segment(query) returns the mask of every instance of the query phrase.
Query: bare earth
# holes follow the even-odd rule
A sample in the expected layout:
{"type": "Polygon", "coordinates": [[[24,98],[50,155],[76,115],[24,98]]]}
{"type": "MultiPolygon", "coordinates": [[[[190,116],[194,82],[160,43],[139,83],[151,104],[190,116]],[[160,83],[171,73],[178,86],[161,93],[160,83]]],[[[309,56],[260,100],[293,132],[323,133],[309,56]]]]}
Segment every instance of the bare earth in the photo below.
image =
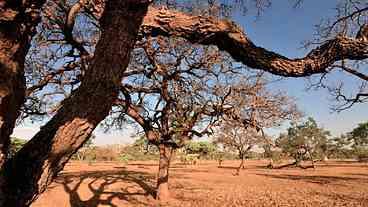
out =
{"type": "Polygon", "coordinates": [[[170,185],[173,199],[164,205],[156,203],[153,197],[157,166],[155,162],[138,162],[126,164],[120,163],[94,163],[90,166],[86,163],[71,162],[57,179],[39,199],[31,207],[63,207],[142,206],[198,206],[202,207],[223,206],[314,206],[350,206],[354,207],[363,206],[368,206],[368,164],[349,161],[330,161],[324,164],[319,164],[316,170],[312,169],[304,170],[292,168],[279,170],[265,169],[266,161],[247,161],[247,169],[243,170],[239,176],[234,176],[234,167],[239,164],[235,161],[225,161],[222,168],[218,168],[216,162],[202,162],[196,166],[186,166],[174,163],[170,175],[170,185]]]}

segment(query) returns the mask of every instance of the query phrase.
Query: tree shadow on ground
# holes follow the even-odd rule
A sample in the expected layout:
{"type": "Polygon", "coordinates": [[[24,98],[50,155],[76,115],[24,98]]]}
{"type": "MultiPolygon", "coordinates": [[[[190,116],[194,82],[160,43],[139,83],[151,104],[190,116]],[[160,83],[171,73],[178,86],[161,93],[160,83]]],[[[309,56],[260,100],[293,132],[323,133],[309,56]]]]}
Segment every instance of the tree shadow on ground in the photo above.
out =
{"type": "Polygon", "coordinates": [[[346,173],[346,175],[358,176],[367,177],[368,177],[368,174],[358,173],[346,173]]]}
{"type": "Polygon", "coordinates": [[[238,169],[238,166],[218,166],[218,168],[227,169],[235,170],[238,169]]]}
{"type": "Polygon", "coordinates": [[[347,165],[341,164],[332,164],[328,163],[326,164],[320,164],[315,167],[320,168],[329,168],[333,167],[340,168],[357,168],[368,167],[368,164],[353,164],[355,165],[349,164],[345,164],[347,165]]]}
{"type": "Polygon", "coordinates": [[[170,167],[170,171],[173,172],[191,173],[207,173],[210,171],[207,169],[198,169],[194,167],[196,166],[190,167],[178,167],[172,166],[174,167],[170,167]]]}
{"type": "Polygon", "coordinates": [[[328,162],[322,161],[317,162],[317,167],[357,167],[359,168],[364,167],[368,167],[368,163],[362,162],[360,162],[356,160],[334,160],[330,161],[326,161],[328,162]]]}
{"type": "Polygon", "coordinates": [[[118,207],[111,202],[115,198],[126,201],[134,206],[139,205],[148,206],[149,202],[144,201],[155,197],[156,191],[152,184],[155,177],[147,173],[133,171],[119,170],[109,170],[107,171],[94,171],[82,172],[64,173],[56,179],[56,183],[62,184],[65,190],[69,195],[70,206],[75,207],[96,207],[99,205],[107,205],[113,207],[118,207]],[[81,190],[81,185],[87,186],[88,190],[94,195],[86,200],[83,199],[78,191],[81,190]],[[125,186],[112,189],[112,185],[119,183],[119,182],[125,186]],[[148,199],[138,199],[141,197],[148,197],[148,199]]]}
{"type": "Polygon", "coordinates": [[[152,167],[158,167],[158,162],[153,164],[149,163],[130,163],[126,165],[133,166],[137,166],[152,167]]]}
{"type": "Polygon", "coordinates": [[[263,176],[271,178],[281,179],[292,180],[301,181],[318,184],[322,184],[322,185],[326,184],[337,183],[341,181],[353,181],[364,182],[368,182],[368,179],[364,178],[343,177],[333,176],[315,176],[295,175],[284,175],[264,174],[257,174],[255,175],[263,176]]]}

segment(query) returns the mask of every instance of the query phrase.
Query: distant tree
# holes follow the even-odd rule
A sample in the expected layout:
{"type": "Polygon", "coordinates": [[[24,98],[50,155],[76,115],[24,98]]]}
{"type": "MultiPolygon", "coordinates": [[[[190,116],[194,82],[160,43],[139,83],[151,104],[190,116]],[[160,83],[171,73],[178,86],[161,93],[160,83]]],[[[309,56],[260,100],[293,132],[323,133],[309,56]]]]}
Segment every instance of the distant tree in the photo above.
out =
{"type": "Polygon", "coordinates": [[[349,141],[350,139],[353,143],[353,147],[364,147],[368,146],[368,120],[367,122],[361,123],[349,133],[349,141]]]}
{"type": "Polygon", "coordinates": [[[120,151],[119,154],[119,160],[124,162],[133,161],[142,161],[155,160],[156,162],[158,155],[159,157],[159,150],[157,146],[149,142],[149,141],[144,134],[143,136],[140,132],[136,138],[135,139],[133,143],[126,145],[122,146],[120,151]]]}
{"type": "Polygon", "coordinates": [[[199,154],[201,158],[202,157],[207,156],[211,154],[217,150],[217,146],[214,144],[208,141],[189,141],[184,147],[187,154],[199,154]]]}
{"type": "Polygon", "coordinates": [[[368,120],[367,122],[361,123],[349,133],[348,134],[348,138],[352,143],[352,147],[357,156],[358,159],[361,160],[368,160],[368,120]]]}
{"type": "Polygon", "coordinates": [[[91,165],[93,161],[119,161],[120,157],[120,149],[119,145],[108,145],[106,146],[91,146],[87,148],[86,149],[85,147],[83,151],[77,153],[78,157],[75,157],[75,159],[89,161],[87,162],[91,165]]]}
{"type": "Polygon", "coordinates": [[[329,140],[328,155],[328,157],[339,159],[354,158],[354,151],[351,147],[352,144],[349,137],[345,134],[340,135],[329,140]]]}
{"type": "Polygon", "coordinates": [[[85,160],[90,157],[87,156],[87,155],[93,146],[94,145],[93,141],[94,141],[96,137],[93,133],[90,138],[91,139],[88,139],[78,151],[73,155],[72,159],[75,159],[80,161],[85,160]]]}
{"type": "Polygon", "coordinates": [[[267,143],[265,144],[263,144],[262,147],[264,151],[263,153],[263,157],[266,158],[272,158],[273,156],[273,154],[272,145],[267,143]]]}
{"type": "Polygon", "coordinates": [[[96,160],[101,161],[118,161],[120,152],[115,148],[114,149],[114,145],[110,145],[112,146],[94,147],[93,147],[94,149],[93,150],[95,157],[96,160]]]}
{"type": "Polygon", "coordinates": [[[243,126],[239,126],[239,124],[235,124],[230,122],[226,122],[226,125],[222,125],[219,132],[215,138],[215,142],[223,145],[224,146],[237,152],[239,158],[241,162],[238,168],[237,167],[236,175],[239,175],[240,169],[245,168],[244,164],[244,160],[249,152],[254,146],[259,144],[264,141],[263,137],[256,129],[252,128],[246,128],[243,126]]]}
{"type": "Polygon", "coordinates": [[[295,120],[300,117],[300,112],[298,111],[293,99],[281,91],[275,92],[268,88],[269,81],[262,75],[257,75],[249,86],[239,83],[239,88],[248,87],[249,90],[237,90],[237,86],[233,88],[234,92],[229,95],[229,104],[233,106],[231,116],[225,116],[222,120],[214,140],[215,142],[233,150],[237,151],[241,162],[237,170],[236,175],[239,175],[240,168],[244,168],[244,159],[247,153],[256,145],[260,145],[271,142],[266,136],[263,130],[267,128],[278,126],[283,122],[287,120],[295,120]]]}
{"type": "Polygon", "coordinates": [[[328,139],[330,135],[330,132],[318,126],[316,122],[313,118],[309,117],[305,122],[300,124],[294,123],[288,129],[286,134],[281,134],[276,140],[276,146],[281,147],[282,151],[295,159],[294,163],[287,165],[288,166],[294,165],[302,168],[301,161],[308,159],[312,162],[312,166],[314,167],[314,158],[318,158],[321,159],[327,156],[328,146],[328,139]]]}
{"type": "Polygon", "coordinates": [[[274,141],[272,141],[270,137],[269,137],[267,142],[264,142],[262,145],[263,151],[263,158],[265,158],[269,159],[270,162],[269,163],[266,167],[272,169],[275,167],[275,163],[279,163],[285,156],[285,155],[280,148],[275,145],[274,141]]]}
{"type": "Polygon", "coordinates": [[[147,153],[158,153],[158,149],[157,146],[149,142],[149,140],[145,137],[147,136],[142,135],[137,138],[132,145],[132,147],[138,148],[139,151],[146,154],[147,153]]]}
{"type": "Polygon", "coordinates": [[[14,156],[18,150],[19,151],[27,142],[27,140],[15,137],[11,137],[11,141],[8,155],[10,157],[14,156]]]}

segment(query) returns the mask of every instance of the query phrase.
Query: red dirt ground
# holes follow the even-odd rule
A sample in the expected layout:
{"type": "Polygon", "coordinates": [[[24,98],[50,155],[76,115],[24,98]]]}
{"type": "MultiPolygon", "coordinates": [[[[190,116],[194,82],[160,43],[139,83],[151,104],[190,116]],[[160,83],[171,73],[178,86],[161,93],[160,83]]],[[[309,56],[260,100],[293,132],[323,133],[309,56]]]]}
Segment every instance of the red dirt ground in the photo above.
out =
{"type": "Polygon", "coordinates": [[[159,205],[153,198],[157,165],[153,162],[138,162],[126,164],[118,163],[94,163],[90,166],[86,163],[73,162],[67,165],[65,169],[43,195],[34,203],[31,207],[64,207],[141,206],[174,206],[187,207],[244,206],[314,206],[349,206],[353,207],[368,206],[368,164],[349,161],[332,161],[322,164],[318,164],[317,169],[311,169],[303,170],[294,168],[275,170],[266,169],[267,161],[247,161],[247,168],[241,171],[240,176],[234,176],[234,167],[239,164],[235,161],[225,161],[222,168],[218,168],[216,162],[203,162],[196,166],[185,166],[178,164],[173,164],[170,176],[170,186],[173,200],[164,205],[159,205]]]}

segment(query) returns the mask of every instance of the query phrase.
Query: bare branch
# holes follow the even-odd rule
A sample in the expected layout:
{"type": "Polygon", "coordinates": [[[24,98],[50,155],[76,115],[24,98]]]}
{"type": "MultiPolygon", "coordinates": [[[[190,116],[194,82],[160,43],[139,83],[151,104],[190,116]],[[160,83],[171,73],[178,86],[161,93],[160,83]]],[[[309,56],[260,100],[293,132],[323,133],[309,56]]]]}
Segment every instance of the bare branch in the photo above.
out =
{"type": "Polygon", "coordinates": [[[151,7],[144,21],[140,31],[142,36],[157,36],[161,35],[166,36],[178,36],[183,37],[194,43],[207,44],[212,44],[217,46],[222,50],[226,51],[236,60],[252,68],[257,68],[277,75],[294,77],[307,76],[314,74],[326,72],[328,67],[337,61],[345,59],[356,60],[362,60],[368,58],[368,41],[339,36],[333,39],[327,41],[322,45],[312,50],[304,58],[290,59],[281,55],[257,46],[252,42],[240,28],[233,23],[225,20],[217,20],[209,17],[197,16],[191,16],[178,12],[167,10],[159,10],[151,7]]]}

